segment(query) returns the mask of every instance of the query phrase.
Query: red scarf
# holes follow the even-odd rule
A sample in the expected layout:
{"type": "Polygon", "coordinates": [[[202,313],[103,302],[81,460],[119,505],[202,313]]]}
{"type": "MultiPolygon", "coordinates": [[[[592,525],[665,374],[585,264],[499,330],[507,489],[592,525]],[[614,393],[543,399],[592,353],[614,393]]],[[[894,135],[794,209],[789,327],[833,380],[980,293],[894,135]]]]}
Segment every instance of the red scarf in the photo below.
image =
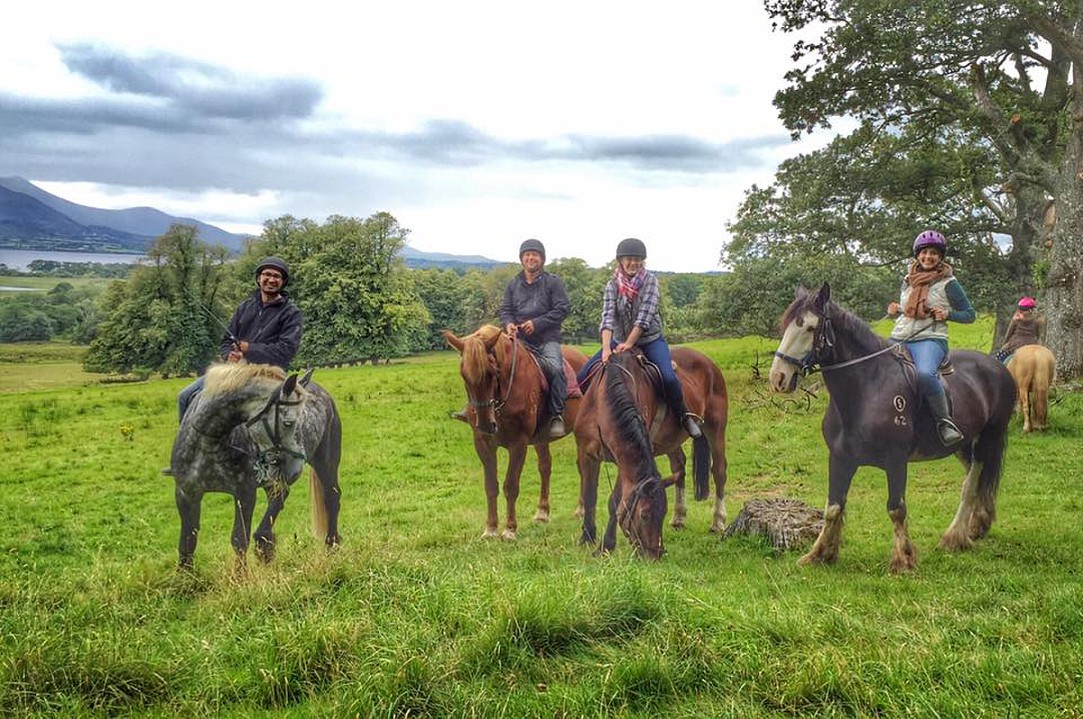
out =
{"type": "Polygon", "coordinates": [[[614,277],[619,295],[625,297],[629,303],[634,302],[646,279],[647,271],[645,267],[641,267],[639,271],[633,276],[629,278],[618,265],[615,269],[614,277]]]}
{"type": "Polygon", "coordinates": [[[932,308],[928,306],[929,286],[942,279],[953,276],[953,269],[943,261],[932,270],[922,270],[919,263],[915,261],[910,268],[905,280],[911,289],[904,311],[905,316],[919,320],[932,316],[932,308]]]}

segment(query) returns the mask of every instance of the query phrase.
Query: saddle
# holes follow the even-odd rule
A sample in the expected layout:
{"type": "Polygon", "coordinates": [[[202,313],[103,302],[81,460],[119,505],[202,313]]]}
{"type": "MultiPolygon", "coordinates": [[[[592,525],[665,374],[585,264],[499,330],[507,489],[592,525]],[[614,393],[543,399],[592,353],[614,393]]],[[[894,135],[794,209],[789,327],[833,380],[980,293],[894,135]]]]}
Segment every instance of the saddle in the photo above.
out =
{"type": "MultiPolygon", "coordinates": [[[[577,381],[577,374],[568,361],[565,358],[562,362],[562,367],[566,382],[567,390],[566,399],[579,398],[583,396],[582,391],[577,381]]],[[[549,382],[543,367],[537,357],[532,351],[527,354],[529,354],[540,371],[542,390],[547,394],[549,391],[549,382]]]]}

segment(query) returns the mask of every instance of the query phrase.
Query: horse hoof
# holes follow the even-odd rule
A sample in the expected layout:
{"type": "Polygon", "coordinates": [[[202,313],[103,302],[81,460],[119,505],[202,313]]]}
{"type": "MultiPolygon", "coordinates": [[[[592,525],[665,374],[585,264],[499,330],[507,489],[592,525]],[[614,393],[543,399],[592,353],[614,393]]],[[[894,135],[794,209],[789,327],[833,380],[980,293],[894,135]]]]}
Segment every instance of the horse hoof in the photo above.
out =
{"type": "Polygon", "coordinates": [[[492,539],[496,538],[500,536],[497,530],[493,528],[487,528],[482,535],[482,539],[492,539]]]}
{"type": "Polygon", "coordinates": [[[905,559],[893,560],[890,564],[889,570],[891,574],[897,575],[900,574],[907,574],[913,572],[916,567],[916,562],[911,558],[907,558],[905,559]]]}
{"type": "Polygon", "coordinates": [[[674,520],[670,525],[672,529],[677,530],[682,530],[686,527],[684,520],[674,520]]]}
{"type": "Polygon", "coordinates": [[[517,533],[515,530],[505,529],[500,536],[501,539],[507,541],[512,541],[512,542],[517,540],[517,533]]]}
{"type": "Polygon", "coordinates": [[[532,520],[537,523],[550,523],[550,516],[548,511],[538,510],[532,520]]]}

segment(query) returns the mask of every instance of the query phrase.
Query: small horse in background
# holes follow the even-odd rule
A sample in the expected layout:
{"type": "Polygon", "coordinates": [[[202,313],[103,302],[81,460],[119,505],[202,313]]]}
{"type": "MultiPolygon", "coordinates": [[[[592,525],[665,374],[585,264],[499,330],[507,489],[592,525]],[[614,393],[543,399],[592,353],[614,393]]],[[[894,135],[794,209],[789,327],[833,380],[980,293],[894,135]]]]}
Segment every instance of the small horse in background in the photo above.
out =
{"type": "MultiPolygon", "coordinates": [[[[634,405],[647,429],[648,443],[653,456],[665,454],[669,458],[671,475],[663,484],[676,486],[676,506],[671,526],[678,530],[685,525],[686,507],[684,485],[686,458],[682,445],[688,437],[678,417],[674,416],[660,397],[661,387],[657,369],[645,362],[640,352],[623,352],[612,355],[608,366],[598,365],[603,374],[589,383],[575,430],[577,442],[577,459],[581,480],[584,514],[580,544],[595,544],[597,535],[595,520],[600,467],[604,460],[618,461],[614,448],[605,440],[606,426],[616,416],[629,421],[623,412],[615,413],[606,407],[607,387],[618,380],[632,389],[616,388],[621,396],[630,392],[634,405]]],[[[687,347],[675,347],[670,350],[688,409],[703,419],[703,436],[693,442],[693,474],[696,500],[703,500],[709,496],[708,472],[714,477],[715,499],[710,532],[722,533],[727,520],[724,500],[727,475],[725,432],[728,416],[728,397],[724,377],[716,365],[701,352],[687,347]]],[[[639,538],[640,549],[645,555],[660,550],[661,540],[655,548],[652,532],[639,538]]],[[[601,547],[602,551],[612,551],[615,541],[612,522],[614,515],[611,507],[610,524],[601,547]]]]}
{"type": "MultiPolygon", "coordinates": [[[[460,370],[468,397],[468,417],[473,430],[474,448],[483,466],[488,521],[482,537],[500,537],[510,540],[517,539],[516,503],[520,488],[520,478],[529,445],[535,446],[541,483],[540,493],[534,521],[548,523],[550,508],[549,498],[552,461],[549,444],[556,439],[549,437],[544,414],[547,404],[544,394],[547,384],[543,372],[523,342],[509,338],[498,326],[484,325],[473,333],[461,338],[446,330],[441,331],[447,342],[461,353],[460,370]],[[497,466],[497,447],[507,448],[508,460],[503,488],[506,505],[505,529],[499,534],[497,466]]],[[[569,432],[575,427],[581,398],[570,383],[564,419],[569,432]]],[[[565,365],[570,365],[572,375],[586,364],[587,356],[572,347],[562,347],[565,365]]]]}
{"type": "Polygon", "coordinates": [[[946,390],[953,407],[953,417],[965,438],[954,449],[941,446],[931,414],[920,404],[914,372],[905,370],[901,354],[902,347],[876,335],[869,326],[831,301],[827,283],[816,294],[799,287],[796,297],[781,317],[782,338],[770,371],[770,387],[777,392],[794,392],[800,375],[821,368],[830,397],[821,428],[829,450],[829,489],[823,529],[811,550],[799,560],[801,564],[833,562],[837,559],[847,495],[858,466],[878,466],[886,472],[888,483],[888,513],[894,525],[894,545],[890,568],[892,572],[910,571],[916,566],[916,554],[909,538],[905,497],[908,462],[936,459],[954,453],[966,469],[959,507],[939,546],[947,550],[963,550],[987,533],[996,516],[996,499],[1011,416],[1015,402],[1015,389],[1008,371],[992,356],[970,351],[953,351],[949,354],[955,371],[946,377],[946,390]]]}
{"type": "Polygon", "coordinates": [[[231,539],[239,571],[244,569],[258,487],[263,487],[268,497],[267,510],[255,534],[258,557],[265,562],[273,559],[275,547],[274,524],[292,485],[303,470],[306,460],[311,467],[312,524],[314,533],[332,548],[340,543],[337,524],[340,502],[338,471],[341,449],[341,422],[332,398],[324,389],[310,382],[311,372],[300,380],[275,366],[224,362],[208,369],[204,386],[182,419],[172,452],[176,504],[180,516],[179,569],[191,569],[200,526],[201,500],[205,492],[226,492],[234,497],[235,518],[231,539]]]}
{"type": "Polygon", "coordinates": [[[1049,391],[1055,380],[1055,357],[1049,349],[1039,344],[1023,345],[1011,355],[1007,367],[1015,383],[1018,399],[1018,404],[1023,420],[1023,432],[1028,433],[1034,430],[1044,430],[1048,428],[1048,399],[1049,391]]]}

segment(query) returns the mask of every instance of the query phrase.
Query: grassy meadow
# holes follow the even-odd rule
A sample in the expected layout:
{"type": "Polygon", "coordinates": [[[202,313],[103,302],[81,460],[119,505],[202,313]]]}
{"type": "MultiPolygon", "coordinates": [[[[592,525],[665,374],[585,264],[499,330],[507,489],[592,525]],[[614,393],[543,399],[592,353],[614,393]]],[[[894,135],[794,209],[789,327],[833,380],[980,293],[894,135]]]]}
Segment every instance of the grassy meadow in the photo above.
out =
{"type": "MultiPolygon", "coordinates": [[[[25,363],[10,345],[0,353],[0,439],[7,450],[0,490],[0,716],[462,717],[1083,716],[1083,485],[1083,393],[1058,392],[1048,433],[1024,437],[1014,418],[995,525],[973,551],[953,556],[935,549],[957,506],[962,472],[954,459],[911,465],[908,503],[919,566],[911,576],[887,574],[892,538],[883,473],[863,468],[854,481],[840,560],[834,567],[797,567],[797,553],[777,554],[759,538],[708,535],[711,502],[690,502],[687,530],[666,532],[667,557],[655,564],[634,560],[621,536],[616,554],[601,559],[579,545],[574,440],[554,444],[553,522],[530,523],[538,488],[532,452],[524,473],[519,541],[482,540],[486,509],[479,466],[467,427],[446,417],[465,400],[455,352],[441,352],[383,366],[318,370],[315,379],[334,394],[344,421],[342,547],[330,554],[310,535],[307,478],[298,482],[277,527],[279,550],[274,564],[261,566],[250,554],[247,576],[235,577],[229,539],[233,511],[227,495],[207,496],[193,574],[175,572],[178,525],[171,478],[161,476],[177,426],[175,396],[188,379],[102,384],[77,374],[73,357],[37,361],[54,372],[41,386],[8,381],[25,363]]],[[[824,505],[827,456],[818,428],[826,397],[814,376],[794,398],[769,394],[764,380],[776,341],[748,338],[694,344],[722,367],[730,390],[728,513],[731,521],[750,498],[784,496],[824,505]]],[[[988,350],[991,324],[953,328],[953,345],[988,350]]],[[[601,493],[606,496],[615,471],[603,468],[601,493]]]]}

